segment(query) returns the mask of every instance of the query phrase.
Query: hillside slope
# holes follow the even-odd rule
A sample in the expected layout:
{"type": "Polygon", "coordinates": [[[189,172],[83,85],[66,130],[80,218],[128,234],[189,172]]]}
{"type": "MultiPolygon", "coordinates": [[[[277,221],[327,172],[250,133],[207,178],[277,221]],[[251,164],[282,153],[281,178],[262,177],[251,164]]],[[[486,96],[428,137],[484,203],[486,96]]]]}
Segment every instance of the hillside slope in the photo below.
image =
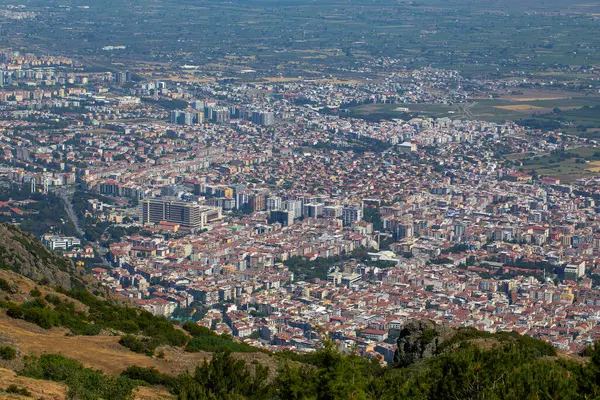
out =
{"type": "Polygon", "coordinates": [[[51,286],[60,286],[68,290],[79,288],[89,288],[93,281],[85,275],[85,271],[80,268],[76,268],[70,260],[62,258],[47,250],[43,244],[34,236],[19,229],[12,224],[2,223],[0,229],[0,269],[9,270],[16,272],[37,282],[41,282],[51,286]]]}
{"type": "MultiPolygon", "coordinates": [[[[159,358],[133,352],[119,344],[121,332],[107,329],[95,335],[74,335],[65,327],[57,326],[46,329],[25,320],[12,318],[0,309],[0,345],[10,344],[20,349],[23,354],[38,355],[50,353],[60,354],[81,362],[86,366],[116,374],[120,373],[129,366],[152,367],[163,373],[176,374],[192,369],[198,364],[211,359],[211,353],[202,351],[196,352],[186,352],[175,346],[159,346],[164,356],[159,358]]],[[[76,310],[80,312],[89,312],[89,306],[75,299],[46,286],[37,284],[29,279],[11,271],[0,270],[0,300],[16,304],[26,304],[40,298],[54,296],[74,304],[76,310]],[[35,297],[30,295],[33,290],[40,290],[41,296],[35,297]],[[2,282],[7,282],[9,290],[2,290],[2,282]]],[[[251,362],[257,361],[265,363],[269,363],[269,357],[263,353],[240,354],[235,357],[251,362]]]]}

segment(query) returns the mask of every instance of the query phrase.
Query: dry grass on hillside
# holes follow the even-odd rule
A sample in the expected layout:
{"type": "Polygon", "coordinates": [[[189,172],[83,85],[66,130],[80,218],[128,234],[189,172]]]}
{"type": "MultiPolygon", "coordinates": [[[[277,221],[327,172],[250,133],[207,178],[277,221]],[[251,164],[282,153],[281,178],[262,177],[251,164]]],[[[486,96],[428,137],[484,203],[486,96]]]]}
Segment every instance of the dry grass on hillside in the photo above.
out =
{"type": "Polygon", "coordinates": [[[65,399],[67,390],[66,387],[62,384],[50,381],[43,381],[20,376],[19,376],[13,371],[8,369],[0,368],[0,390],[4,390],[11,385],[15,385],[20,388],[25,388],[31,393],[31,397],[27,397],[23,396],[5,393],[0,393],[0,398],[5,399],[29,399],[33,398],[37,399],[54,400],[65,399]]]}

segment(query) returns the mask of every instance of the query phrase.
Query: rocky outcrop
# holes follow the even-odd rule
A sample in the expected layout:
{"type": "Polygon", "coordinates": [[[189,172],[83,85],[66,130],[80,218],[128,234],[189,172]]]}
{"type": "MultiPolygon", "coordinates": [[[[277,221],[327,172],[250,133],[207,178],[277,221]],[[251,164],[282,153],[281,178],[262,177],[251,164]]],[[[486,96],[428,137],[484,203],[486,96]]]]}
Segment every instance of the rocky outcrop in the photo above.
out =
{"type": "Polygon", "coordinates": [[[68,290],[73,289],[88,288],[88,283],[83,268],[76,268],[70,260],[61,257],[47,250],[37,238],[30,234],[22,231],[13,225],[9,224],[0,224],[0,269],[11,270],[37,282],[53,286],[60,286],[68,290]]]}
{"type": "Polygon", "coordinates": [[[440,347],[443,343],[453,338],[456,333],[454,329],[438,325],[434,322],[430,320],[414,320],[408,322],[401,331],[397,343],[397,349],[395,355],[395,361],[402,366],[407,366],[430,357],[434,356],[439,353],[440,347]]]}

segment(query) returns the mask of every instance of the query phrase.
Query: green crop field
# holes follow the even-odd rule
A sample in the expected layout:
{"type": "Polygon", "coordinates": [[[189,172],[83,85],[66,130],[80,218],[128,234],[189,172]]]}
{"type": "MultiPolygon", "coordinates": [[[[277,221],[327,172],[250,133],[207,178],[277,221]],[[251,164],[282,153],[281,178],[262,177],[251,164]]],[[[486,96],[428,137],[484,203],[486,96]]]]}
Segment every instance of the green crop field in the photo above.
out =
{"type": "Polygon", "coordinates": [[[531,157],[515,154],[506,157],[507,159],[519,161],[524,169],[540,176],[558,178],[563,182],[570,183],[581,177],[597,175],[600,170],[600,147],[580,147],[573,149],[569,149],[565,153],[557,152],[545,155],[531,157]]]}
{"type": "Polygon", "coordinates": [[[368,104],[349,108],[351,117],[375,120],[412,117],[433,117],[438,118],[447,117],[455,119],[464,119],[469,117],[460,109],[467,106],[475,118],[487,121],[501,123],[508,120],[520,122],[536,119],[547,121],[561,121],[571,123],[573,127],[563,127],[565,131],[573,130],[577,125],[587,124],[591,127],[600,126],[600,97],[571,97],[539,100],[533,99],[508,100],[500,99],[476,99],[471,101],[470,105],[420,104],[368,104]],[[400,111],[399,108],[408,108],[409,112],[400,111]]]}
{"type": "Polygon", "coordinates": [[[356,118],[361,118],[369,120],[396,119],[408,119],[422,117],[433,117],[437,118],[448,117],[454,118],[460,115],[456,107],[442,104],[367,104],[349,108],[351,117],[356,118]],[[407,109],[410,111],[402,111],[399,109],[407,109]]]}
{"type": "MultiPolygon", "coordinates": [[[[319,1],[297,0],[235,0],[227,2],[212,0],[107,0],[88,3],[86,9],[76,0],[5,0],[4,5],[24,5],[38,15],[32,20],[0,19],[1,47],[74,55],[91,59],[118,59],[133,61],[214,64],[226,61],[226,57],[252,56],[252,60],[226,62],[266,70],[275,69],[285,76],[296,76],[301,72],[338,73],[359,60],[369,60],[375,57],[391,57],[401,60],[407,68],[426,66],[458,69],[468,76],[487,75],[499,77],[519,71],[530,73],[554,73],[565,66],[583,66],[600,65],[600,35],[589,34],[598,30],[598,22],[592,13],[600,11],[600,3],[577,3],[554,0],[503,1],[429,0],[415,2],[386,0],[329,0],[319,1]],[[102,47],[111,45],[127,46],[123,51],[103,51],[102,47]],[[318,57],[306,57],[313,51],[318,57]]],[[[576,71],[564,71],[568,76],[556,76],[557,80],[587,78],[576,71]]]]}

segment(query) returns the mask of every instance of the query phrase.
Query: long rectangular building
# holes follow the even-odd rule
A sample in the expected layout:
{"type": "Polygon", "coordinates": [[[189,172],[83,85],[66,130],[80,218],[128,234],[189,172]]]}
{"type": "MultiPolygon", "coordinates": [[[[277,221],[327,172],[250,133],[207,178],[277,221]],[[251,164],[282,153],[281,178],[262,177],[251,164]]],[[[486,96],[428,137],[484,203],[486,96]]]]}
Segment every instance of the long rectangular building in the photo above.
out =
{"type": "Polygon", "coordinates": [[[191,229],[203,229],[207,223],[221,218],[221,208],[209,207],[195,203],[186,202],[161,199],[146,199],[142,201],[141,213],[143,224],[156,224],[165,221],[179,224],[182,228],[191,229]]]}

